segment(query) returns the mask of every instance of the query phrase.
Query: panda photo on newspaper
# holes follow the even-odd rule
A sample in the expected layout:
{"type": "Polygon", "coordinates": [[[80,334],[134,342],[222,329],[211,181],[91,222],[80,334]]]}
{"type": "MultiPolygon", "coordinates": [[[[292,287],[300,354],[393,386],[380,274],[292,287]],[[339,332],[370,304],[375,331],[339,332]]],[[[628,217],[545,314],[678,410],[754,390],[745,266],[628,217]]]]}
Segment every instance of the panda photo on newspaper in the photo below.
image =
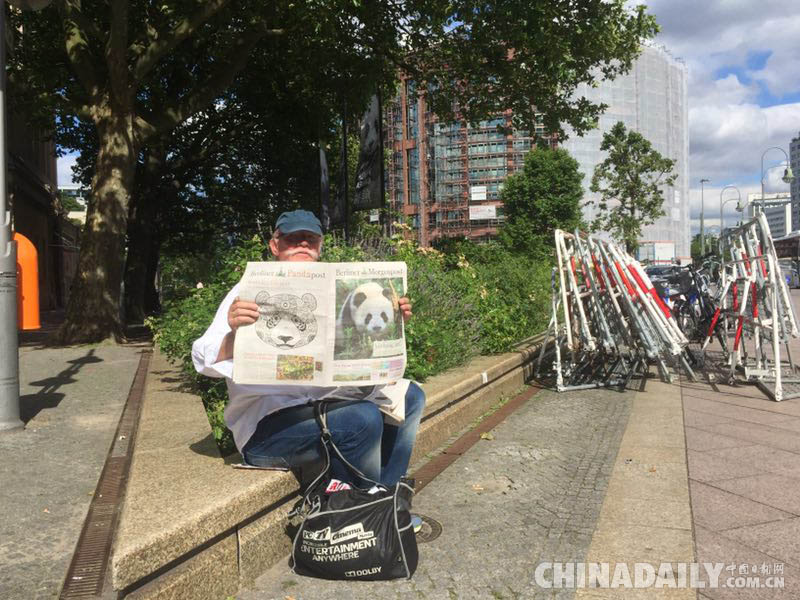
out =
{"type": "Polygon", "coordinates": [[[365,281],[354,279],[336,280],[336,301],[337,315],[334,352],[334,359],[339,360],[372,358],[375,354],[375,342],[400,339],[403,335],[403,319],[397,307],[398,298],[404,294],[402,278],[384,278],[365,281]]]}

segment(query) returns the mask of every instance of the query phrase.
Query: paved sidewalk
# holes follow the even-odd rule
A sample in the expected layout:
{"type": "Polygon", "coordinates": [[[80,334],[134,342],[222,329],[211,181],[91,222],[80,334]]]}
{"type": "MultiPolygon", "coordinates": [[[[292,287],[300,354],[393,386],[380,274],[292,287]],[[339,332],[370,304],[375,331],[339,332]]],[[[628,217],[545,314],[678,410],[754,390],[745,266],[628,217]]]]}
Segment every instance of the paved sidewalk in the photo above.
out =
{"type": "Polygon", "coordinates": [[[428,485],[414,500],[415,510],[443,524],[441,537],[420,546],[419,568],[411,581],[364,583],[328,582],[294,576],[284,561],[257,580],[254,589],[243,591],[239,597],[248,600],[296,598],[306,600],[346,597],[355,599],[390,598],[445,599],[558,597],[571,599],[575,590],[561,590],[556,596],[545,590],[537,591],[533,581],[535,566],[541,561],[581,561],[588,550],[603,503],[634,395],[600,390],[565,394],[543,390],[493,430],[493,440],[481,440],[428,485]]]}
{"type": "Polygon", "coordinates": [[[20,343],[20,382],[21,412],[26,429],[0,434],[0,586],[0,598],[27,600],[56,597],[59,592],[134,376],[139,363],[141,345],[93,345],[58,348],[36,346],[37,336],[28,335],[20,343]]]}
{"type": "MultiPolygon", "coordinates": [[[[681,382],[671,386],[650,378],[641,390],[622,393],[604,390],[563,393],[542,390],[459,458],[415,497],[415,510],[443,524],[442,536],[420,546],[420,565],[412,581],[352,584],[320,581],[293,576],[284,560],[238,594],[241,599],[389,598],[454,599],[548,598],[791,599],[800,597],[800,400],[771,401],[755,386],[681,382]],[[725,563],[720,583],[731,577],[783,578],[783,588],[620,589],[543,589],[534,582],[535,567],[543,561],[573,563],[596,561],[612,564],[646,562],[657,567],[661,562],[725,563]]],[[[58,594],[139,360],[142,345],[104,345],[49,349],[31,342],[20,349],[20,375],[25,431],[0,434],[0,598],[53,598],[58,594]]],[[[800,340],[793,341],[793,355],[800,358],[800,340]]]]}
{"type": "MultiPolygon", "coordinates": [[[[699,598],[728,599],[751,598],[755,599],[800,598],[800,398],[774,402],[754,385],[733,385],[684,382],[682,388],[691,498],[698,561],[726,563],[721,577],[758,577],[761,588],[735,589],[729,587],[700,590],[699,598]],[[783,577],[784,588],[763,588],[770,577],[783,577]]],[[[800,340],[792,339],[789,346],[796,361],[800,355],[800,340]]],[[[791,290],[791,296],[797,308],[800,290],[791,290]]],[[[797,385],[784,384],[785,391],[797,392],[797,385]]]]}
{"type": "Polygon", "coordinates": [[[800,399],[773,402],[754,386],[687,384],[682,385],[688,453],[690,485],[698,562],[723,562],[735,571],[723,570],[723,576],[757,576],[764,584],[769,576],[784,576],[785,589],[731,589],[701,590],[700,598],[800,598],[800,435],[800,399]]]}
{"type": "MultiPolygon", "coordinates": [[[[420,565],[412,581],[352,584],[321,581],[294,576],[285,561],[277,565],[237,597],[246,600],[282,599],[313,600],[345,595],[351,598],[489,599],[539,598],[800,599],[800,398],[774,402],[755,386],[681,382],[671,385],[650,378],[641,391],[622,394],[604,390],[564,393],[542,391],[493,431],[494,440],[481,440],[415,497],[415,510],[442,523],[443,532],[440,538],[420,546],[420,565]],[[679,563],[715,563],[720,570],[718,587],[712,588],[703,566],[699,566],[699,587],[627,589],[543,589],[534,582],[535,567],[542,562],[609,562],[612,574],[617,563],[626,563],[633,577],[635,563],[647,563],[656,569],[669,562],[678,574],[679,563]],[[774,577],[782,577],[782,587],[765,587],[776,584],[774,577]]],[[[793,340],[793,356],[800,357],[800,340],[793,340]]]]}

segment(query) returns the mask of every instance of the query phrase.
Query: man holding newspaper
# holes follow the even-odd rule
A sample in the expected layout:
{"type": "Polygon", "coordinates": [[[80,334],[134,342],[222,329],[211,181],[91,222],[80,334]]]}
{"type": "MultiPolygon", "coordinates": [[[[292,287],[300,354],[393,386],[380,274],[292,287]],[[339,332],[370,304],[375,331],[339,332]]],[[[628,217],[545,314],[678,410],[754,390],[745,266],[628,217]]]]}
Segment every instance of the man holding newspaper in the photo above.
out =
{"type": "MultiPolygon", "coordinates": [[[[234,345],[238,329],[265,320],[264,308],[256,302],[239,298],[249,292],[239,282],[225,297],[207,331],[193,344],[192,357],[198,372],[211,377],[225,377],[229,394],[229,403],[225,411],[225,420],[246,463],[253,466],[268,468],[288,468],[316,473],[324,466],[320,438],[320,430],[314,416],[312,401],[332,400],[327,413],[327,423],[334,442],[346,459],[366,476],[387,486],[392,486],[406,473],[425,402],[424,392],[415,383],[402,380],[395,386],[372,385],[352,386],[307,385],[267,383],[238,383],[234,381],[234,345]],[[398,420],[386,419],[379,405],[389,403],[390,389],[401,394],[399,403],[402,411],[403,389],[405,409],[398,420]]],[[[280,214],[268,246],[279,262],[315,262],[319,258],[322,242],[321,224],[313,213],[301,209],[280,214]]],[[[353,477],[336,456],[331,456],[333,477],[343,481],[352,481],[353,477]]],[[[404,296],[394,300],[397,310],[405,322],[412,314],[410,301],[404,296]]],[[[305,325],[300,318],[294,317],[296,326],[305,331],[305,325]]],[[[262,292],[267,295],[282,293],[281,288],[262,292]]],[[[309,358],[312,373],[315,362],[309,358]]],[[[301,479],[310,481],[306,473],[301,479]]],[[[309,373],[307,379],[318,376],[309,373]]]]}

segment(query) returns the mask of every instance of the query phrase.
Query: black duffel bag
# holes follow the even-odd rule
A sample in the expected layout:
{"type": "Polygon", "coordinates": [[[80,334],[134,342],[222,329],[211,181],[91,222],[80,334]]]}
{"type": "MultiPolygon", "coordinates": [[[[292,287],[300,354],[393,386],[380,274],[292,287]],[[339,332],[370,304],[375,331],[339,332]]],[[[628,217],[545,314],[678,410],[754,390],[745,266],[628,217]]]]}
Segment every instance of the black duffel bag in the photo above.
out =
{"type": "Polygon", "coordinates": [[[410,515],[413,481],[404,479],[388,489],[371,480],[345,460],[332,441],[325,419],[326,402],[315,402],[315,415],[322,431],[321,437],[326,457],[326,468],[309,487],[302,500],[303,519],[294,539],[292,551],[292,568],[296,574],[331,580],[386,580],[412,576],[418,564],[418,550],[410,515]],[[371,489],[360,489],[352,485],[343,485],[330,477],[330,454],[332,450],[359,479],[373,484],[371,489]]]}

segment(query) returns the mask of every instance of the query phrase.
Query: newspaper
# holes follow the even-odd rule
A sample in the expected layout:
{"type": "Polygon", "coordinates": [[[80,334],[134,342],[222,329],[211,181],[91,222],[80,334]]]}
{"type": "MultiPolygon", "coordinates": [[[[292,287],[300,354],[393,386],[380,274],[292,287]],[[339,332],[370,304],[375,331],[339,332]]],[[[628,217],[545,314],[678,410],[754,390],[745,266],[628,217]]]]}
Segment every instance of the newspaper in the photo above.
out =
{"type": "Polygon", "coordinates": [[[403,319],[398,307],[398,299],[406,294],[406,264],[401,262],[338,263],[297,262],[249,262],[241,281],[239,298],[259,304],[259,317],[255,324],[238,328],[234,345],[234,382],[241,384],[283,384],[321,386],[369,386],[399,383],[382,389],[384,398],[376,402],[386,404],[389,412],[395,412],[404,397],[408,382],[401,381],[406,366],[406,352],[403,319]]]}

